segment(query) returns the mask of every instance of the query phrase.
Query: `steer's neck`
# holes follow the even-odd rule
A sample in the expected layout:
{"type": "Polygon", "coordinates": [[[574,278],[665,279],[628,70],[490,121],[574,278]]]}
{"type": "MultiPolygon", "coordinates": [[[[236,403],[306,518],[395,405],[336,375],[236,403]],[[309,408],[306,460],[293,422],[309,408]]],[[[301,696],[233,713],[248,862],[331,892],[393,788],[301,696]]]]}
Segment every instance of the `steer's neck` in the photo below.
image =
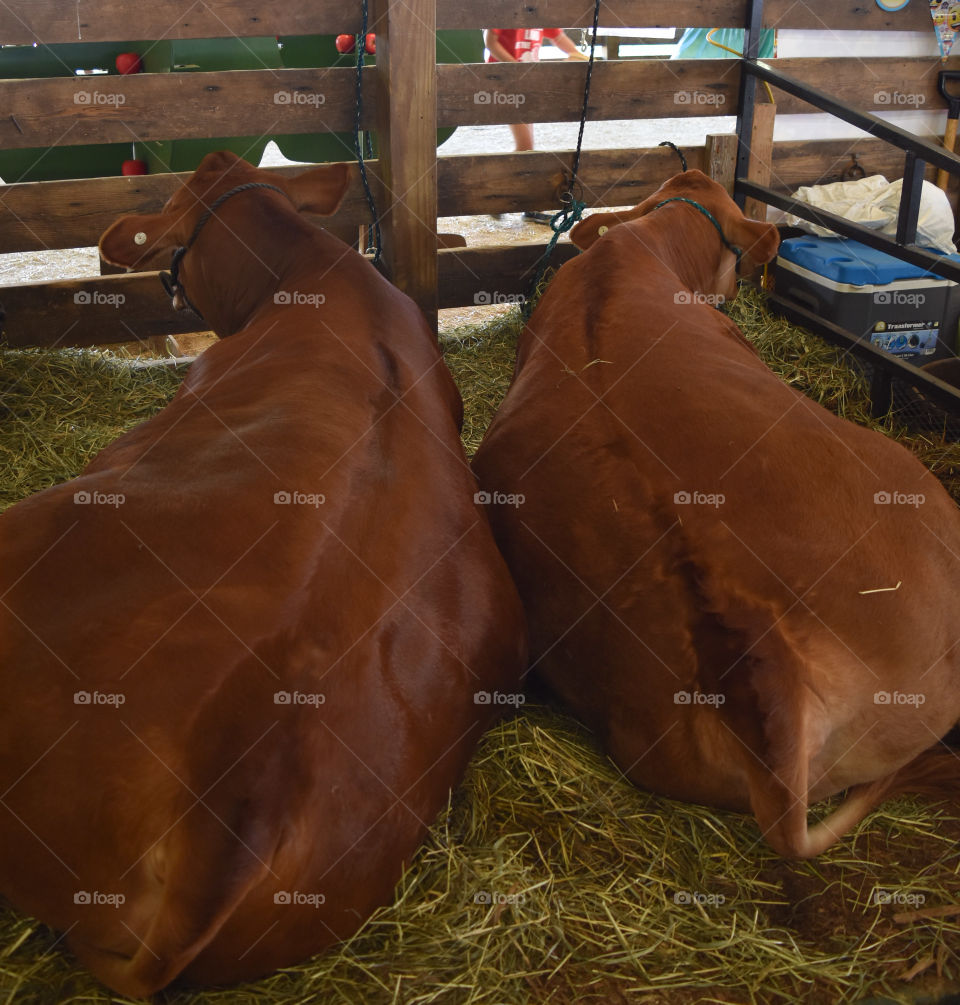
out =
{"type": "Polygon", "coordinates": [[[233,211],[221,220],[211,221],[184,258],[181,277],[188,296],[210,326],[219,336],[226,337],[243,329],[263,310],[294,296],[305,297],[322,293],[323,276],[343,252],[345,246],[294,213],[277,209],[276,204],[263,200],[253,206],[245,205],[240,213],[233,211]]]}
{"type": "Polygon", "coordinates": [[[677,277],[681,284],[695,292],[713,298],[733,297],[736,292],[736,260],[734,254],[725,248],[715,226],[704,216],[692,207],[681,204],[671,204],[628,225],[632,238],[639,241],[643,248],[677,277]]]}

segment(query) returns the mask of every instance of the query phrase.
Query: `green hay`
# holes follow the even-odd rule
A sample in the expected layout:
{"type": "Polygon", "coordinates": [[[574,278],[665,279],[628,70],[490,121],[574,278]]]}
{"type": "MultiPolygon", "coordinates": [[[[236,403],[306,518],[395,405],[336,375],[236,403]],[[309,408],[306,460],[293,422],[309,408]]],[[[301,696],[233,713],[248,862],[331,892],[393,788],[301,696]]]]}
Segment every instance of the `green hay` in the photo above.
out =
{"type": "MultiPolygon", "coordinates": [[[[222,991],[169,991],[157,999],[170,1005],[358,1005],[481,1005],[643,1003],[680,1005],[709,1002],[836,1004],[882,994],[906,1002],[919,991],[941,993],[960,979],[960,914],[900,923],[894,916],[914,907],[877,902],[877,892],[923,899],[923,909],[956,904],[960,878],[960,810],[903,799],[888,802],[841,842],[811,863],[785,862],[768,851],[752,818],[671,802],[628,785],[576,721],[546,706],[530,705],[486,734],[462,782],[398,886],[395,903],[377,912],[353,939],[321,956],[255,983],[222,991]],[[901,975],[929,958],[931,966],[906,986],[901,975]]],[[[0,421],[0,461],[17,485],[4,484],[5,501],[70,475],[117,432],[161,407],[176,388],[177,376],[160,370],[122,372],[92,353],[0,353],[0,386],[16,381],[18,398],[0,397],[12,414],[0,421]]],[[[123,1003],[77,967],[45,925],[0,909],[0,1004],[123,1003]]],[[[843,414],[865,420],[865,393],[833,348],[767,315],[757,294],[747,293],[732,306],[731,313],[782,377],[843,414]]],[[[510,381],[518,322],[515,311],[484,328],[467,326],[443,333],[442,345],[465,400],[464,441],[472,452],[510,381]]],[[[960,449],[914,437],[907,444],[951,472],[960,449]]]]}

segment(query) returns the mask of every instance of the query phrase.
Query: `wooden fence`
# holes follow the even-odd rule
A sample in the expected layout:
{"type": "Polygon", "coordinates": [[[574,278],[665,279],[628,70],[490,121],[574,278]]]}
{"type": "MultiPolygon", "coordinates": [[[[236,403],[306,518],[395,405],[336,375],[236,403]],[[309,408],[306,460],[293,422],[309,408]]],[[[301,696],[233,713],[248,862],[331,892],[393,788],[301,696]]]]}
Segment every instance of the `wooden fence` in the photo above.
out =
{"type": "MultiPolygon", "coordinates": [[[[473,5],[457,0],[372,0],[370,29],[378,34],[377,66],[364,69],[364,128],[377,130],[380,158],[371,164],[378,207],[383,217],[385,271],[431,315],[441,308],[473,303],[476,292],[524,293],[539,245],[436,251],[436,219],[444,216],[507,212],[554,205],[573,155],[540,152],[436,158],[437,127],[516,122],[572,121],[579,118],[586,70],[585,63],[435,65],[435,30],[555,25],[589,27],[593,7],[582,0],[479,0],[473,5]],[[476,99],[481,94],[523,94],[522,105],[476,99]]],[[[354,116],[354,70],[342,68],[268,69],[0,81],[0,150],[130,141],[200,138],[217,135],[350,131],[354,116]],[[278,91],[324,95],[323,104],[274,102],[278,91]],[[74,102],[80,87],[94,95],[121,94],[123,101],[74,102]]],[[[0,288],[8,344],[87,345],[186,332],[199,327],[190,312],[173,312],[154,272],[36,283],[0,288]],[[77,310],[77,293],[89,294],[83,310],[77,310]]],[[[0,188],[0,253],[90,246],[121,213],[157,211],[186,175],[159,175],[13,184],[0,188]]],[[[736,60],[614,60],[596,64],[589,113],[591,120],[735,115],[741,75],[736,60]]],[[[360,0],[211,0],[188,8],[178,0],[157,0],[137,7],[135,31],[140,38],[250,37],[356,32],[360,22],[360,0]]],[[[918,58],[815,58],[777,60],[778,69],[873,112],[878,90],[907,95],[926,110],[946,107],[937,90],[938,60],[918,58]]],[[[130,5],[122,0],[8,0],[0,6],[0,37],[4,44],[50,44],[130,38],[130,5]]],[[[854,149],[872,170],[900,177],[903,154],[872,139],[765,144],[758,134],[755,171],[782,191],[828,176],[836,178],[854,149]]],[[[655,148],[584,152],[580,180],[589,207],[635,204],[677,168],[673,152],[655,148]]],[[[928,6],[919,2],[891,15],[872,3],[841,0],[829,6],[767,0],[764,23],[775,28],[931,31],[928,6]]],[[[746,21],[746,0],[606,0],[601,7],[601,26],[739,26],[746,21]]],[[[702,148],[685,150],[690,163],[726,180],[732,178],[732,140],[714,137],[702,148]]],[[[354,230],[369,218],[357,172],[337,226],[354,230]]],[[[777,115],[811,110],[798,100],[777,92],[777,115]]]]}

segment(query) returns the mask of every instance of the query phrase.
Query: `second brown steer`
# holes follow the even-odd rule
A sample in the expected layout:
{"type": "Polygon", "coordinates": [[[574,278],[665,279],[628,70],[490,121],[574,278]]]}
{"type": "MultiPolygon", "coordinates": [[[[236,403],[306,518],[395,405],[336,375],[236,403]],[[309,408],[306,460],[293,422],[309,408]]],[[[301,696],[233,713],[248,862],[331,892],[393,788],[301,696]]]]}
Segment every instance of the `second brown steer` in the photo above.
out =
{"type": "Polygon", "coordinates": [[[355,252],[300,215],[333,213],[348,184],[346,167],[332,164],[286,180],[257,170],[229,154],[211,154],[160,214],[123,218],[102,237],[101,254],[116,265],[165,266],[180,247],[176,297],[189,299],[223,339],[197,359],[170,405],[101,452],[78,478],[24,500],[0,516],[0,891],[18,908],[67,933],[69,948],[107,985],[125,995],[146,995],[180,977],[196,983],[230,983],[294,963],[353,932],[385,902],[498,707],[475,692],[515,691],[525,657],[520,603],[490,533],[459,438],[460,397],[419,309],[355,252]]]}
{"type": "Polygon", "coordinates": [[[574,228],[571,239],[587,252],[562,267],[521,335],[514,381],[474,461],[490,499],[525,499],[522,505],[490,505],[494,531],[519,586],[530,626],[532,667],[599,736],[625,774],[638,784],[674,798],[754,813],[767,841],[783,856],[812,857],[830,845],[885,796],[904,789],[957,798],[960,760],[937,742],[960,717],[960,513],[936,479],[903,446],[836,417],[772,375],[736,326],[713,305],[735,294],[738,252],[749,269],[774,257],[779,242],[774,226],[745,219],[723,188],[696,170],[678,175],[631,212],[593,215],[574,228]],[[821,822],[808,826],[808,806],[845,789],[848,797],[821,822]]]}

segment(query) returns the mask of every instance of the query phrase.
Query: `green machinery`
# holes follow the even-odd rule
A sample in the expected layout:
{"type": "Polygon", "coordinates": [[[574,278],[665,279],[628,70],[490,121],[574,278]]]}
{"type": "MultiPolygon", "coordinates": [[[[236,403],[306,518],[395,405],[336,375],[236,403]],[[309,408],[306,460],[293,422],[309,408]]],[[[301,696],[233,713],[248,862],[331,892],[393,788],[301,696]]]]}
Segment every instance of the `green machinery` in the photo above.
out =
{"type": "MultiPolygon", "coordinates": [[[[355,66],[355,54],[340,55],[333,35],[310,36],[115,42],[0,47],[0,79],[30,79],[107,73],[117,75],[116,58],[123,53],[139,54],[143,72],[153,73],[355,66]]],[[[275,140],[284,156],[295,161],[318,162],[351,159],[354,155],[352,133],[321,133],[193,139],[170,138],[159,141],[100,144],[0,151],[0,178],[7,183],[120,175],[124,160],[144,160],[150,173],[191,171],[207,152],[226,148],[257,165],[269,140],[275,140]]],[[[444,31],[437,34],[437,62],[481,62],[484,45],[480,31],[444,31]]],[[[438,144],[449,138],[452,128],[438,131],[438,144]]],[[[368,63],[375,62],[375,56],[364,56],[368,63]]]]}

